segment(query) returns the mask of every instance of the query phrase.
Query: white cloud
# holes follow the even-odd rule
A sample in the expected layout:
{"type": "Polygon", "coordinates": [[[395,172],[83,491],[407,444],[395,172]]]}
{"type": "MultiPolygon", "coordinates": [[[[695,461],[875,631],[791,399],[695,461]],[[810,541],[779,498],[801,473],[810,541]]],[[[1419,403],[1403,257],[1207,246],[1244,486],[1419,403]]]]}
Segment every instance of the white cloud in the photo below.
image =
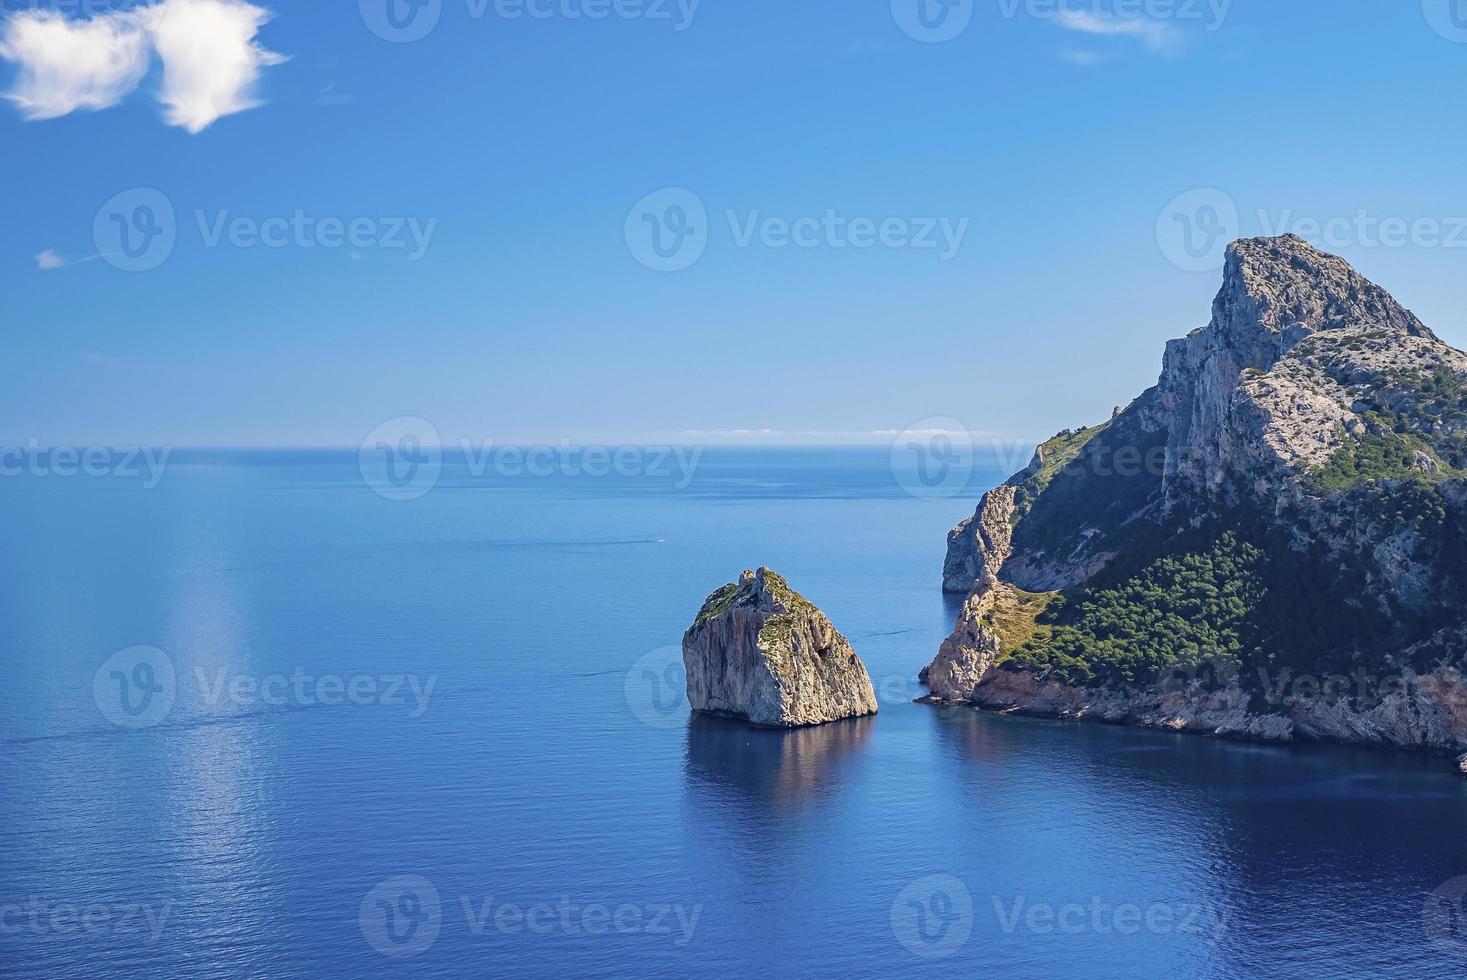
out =
{"type": "Polygon", "coordinates": [[[5,22],[0,37],[0,56],[21,66],[13,89],[7,96],[28,120],[60,117],[78,109],[99,110],[115,104],[139,84],[148,66],[148,40],[136,18],[112,16],[86,21],[71,21],[49,10],[19,13],[5,22]]]}
{"type": "Polygon", "coordinates": [[[164,65],[163,82],[158,97],[165,107],[165,121],[196,134],[221,117],[261,105],[253,94],[262,67],[280,63],[284,58],[257,45],[253,38],[270,16],[268,11],[239,0],[168,0],[150,10],[152,42],[164,65]]]}
{"type": "Polygon", "coordinates": [[[1160,53],[1171,53],[1179,48],[1181,41],[1180,33],[1174,25],[1142,18],[1103,18],[1088,12],[1062,11],[1055,21],[1065,29],[1093,35],[1133,37],[1142,41],[1148,49],[1160,53]]]}
{"type": "Polygon", "coordinates": [[[20,65],[16,84],[8,96],[28,119],[55,118],[79,109],[103,109],[117,104],[142,81],[154,52],[163,66],[159,98],[166,122],[196,134],[221,117],[260,105],[254,91],[262,68],[285,60],[254,42],[259,28],[271,17],[268,11],[241,0],[163,0],[150,6],[104,14],[88,19],[70,20],[48,11],[18,12],[0,25],[0,57],[20,65]]]}

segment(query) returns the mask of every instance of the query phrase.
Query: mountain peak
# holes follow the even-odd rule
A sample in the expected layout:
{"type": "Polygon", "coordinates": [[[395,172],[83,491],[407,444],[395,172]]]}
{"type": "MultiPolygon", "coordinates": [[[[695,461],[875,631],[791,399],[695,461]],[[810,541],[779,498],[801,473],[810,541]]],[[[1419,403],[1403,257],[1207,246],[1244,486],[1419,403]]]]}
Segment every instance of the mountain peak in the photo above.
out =
{"type": "MultiPolygon", "coordinates": [[[[1332,332],[1343,342],[1362,334],[1376,335],[1371,342],[1382,349],[1405,351],[1416,337],[1439,343],[1431,332],[1385,290],[1364,277],[1342,258],[1322,251],[1295,235],[1238,240],[1228,247],[1222,287],[1213,302],[1211,323],[1168,345],[1158,386],[1158,427],[1168,431],[1166,491],[1169,504],[1191,492],[1197,482],[1212,487],[1226,474],[1238,432],[1234,417],[1235,397],[1245,372],[1269,372],[1307,338],[1332,332]]],[[[1334,446],[1331,423],[1320,422],[1330,431],[1316,439],[1320,453],[1334,446]]]]}
{"type": "Polygon", "coordinates": [[[1234,333],[1241,326],[1247,334],[1259,328],[1275,334],[1285,333],[1294,341],[1318,331],[1364,326],[1426,337],[1434,336],[1411,312],[1399,304],[1388,292],[1361,275],[1343,258],[1321,251],[1295,234],[1240,240],[1228,246],[1223,285],[1213,304],[1213,321],[1227,333],[1234,333]]]}

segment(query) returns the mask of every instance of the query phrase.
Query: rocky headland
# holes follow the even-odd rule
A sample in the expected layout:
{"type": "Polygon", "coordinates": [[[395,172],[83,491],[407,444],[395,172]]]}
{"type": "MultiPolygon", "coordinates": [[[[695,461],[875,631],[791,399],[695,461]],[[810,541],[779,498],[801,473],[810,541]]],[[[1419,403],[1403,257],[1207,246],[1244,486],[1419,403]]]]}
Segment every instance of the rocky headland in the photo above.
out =
{"type": "Polygon", "coordinates": [[[682,641],[689,703],[693,711],[743,719],[755,725],[770,727],[800,727],[877,713],[877,700],[865,667],[846,639],[820,610],[789,586],[784,578],[765,567],[743,572],[738,582],[727,584],[709,596],[682,641]]]}
{"type": "Polygon", "coordinates": [[[1238,241],[1231,246],[1210,323],[1167,345],[1160,382],[1101,424],[1065,431],[1041,446],[1029,466],[983,497],[974,514],[949,533],[943,588],[968,594],[955,628],[922,676],[934,700],[1005,711],[1161,727],[1223,736],[1284,741],[1305,738],[1463,753],[1467,745],[1467,356],[1442,342],[1409,311],[1343,261],[1293,236],[1238,241]]]}

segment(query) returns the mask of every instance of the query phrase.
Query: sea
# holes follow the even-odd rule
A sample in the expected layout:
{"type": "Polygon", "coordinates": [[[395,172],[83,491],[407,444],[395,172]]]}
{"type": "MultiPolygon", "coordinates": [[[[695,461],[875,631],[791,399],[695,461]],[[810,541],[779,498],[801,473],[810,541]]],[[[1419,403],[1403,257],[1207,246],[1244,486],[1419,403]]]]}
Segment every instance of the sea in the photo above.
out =
{"type": "Polygon", "coordinates": [[[1443,759],[1324,745],[1265,745],[922,705],[916,677],[952,626],[960,599],[939,591],[946,533],[1004,473],[998,465],[939,470],[884,447],[530,450],[478,454],[420,450],[405,461],[363,450],[182,450],[144,454],[34,456],[0,475],[0,976],[170,978],[907,976],[1000,977],[1418,977],[1460,975],[1467,966],[1467,785],[1443,759]],[[760,564],[772,567],[829,615],[867,664],[881,704],[876,717],[783,733],[688,713],[678,643],[708,593],[760,564]]]}

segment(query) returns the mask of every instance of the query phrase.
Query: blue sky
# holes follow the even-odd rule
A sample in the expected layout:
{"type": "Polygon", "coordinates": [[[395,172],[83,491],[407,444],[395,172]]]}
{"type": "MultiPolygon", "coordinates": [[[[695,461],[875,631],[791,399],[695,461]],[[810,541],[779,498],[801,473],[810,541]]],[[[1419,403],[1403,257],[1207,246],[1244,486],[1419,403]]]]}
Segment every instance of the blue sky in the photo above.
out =
{"type": "MultiPolygon", "coordinates": [[[[1462,111],[1467,33],[1429,0],[1215,4],[966,0],[967,27],[940,44],[912,38],[908,0],[697,3],[622,0],[624,16],[574,18],[598,0],[538,0],[543,17],[509,17],[491,0],[438,0],[436,26],[415,42],[384,41],[382,1],[315,3],[258,0],[271,19],[222,42],[257,58],[257,82],[199,75],[234,69],[229,57],[190,58],[188,31],[146,35],[135,85],[89,97],[117,104],[30,121],[26,102],[0,105],[6,196],[0,228],[0,299],[8,382],[0,388],[0,440],[11,444],[350,445],[393,416],[424,416],[449,440],[619,442],[749,430],[784,432],[769,439],[849,439],[949,416],[974,430],[1030,439],[1101,417],[1155,381],[1164,341],[1204,322],[1219,279],[1214,256],[1178,257],[1168,205],[1183,194],[1184,218],[1211,226],[1217,200],[1236,205],[1242,235],[1335,224],[1325,244],[1387,287],[1451,343],[1467,347],[1467,120],[1462,111]],[[705,211],[695,263],[671,272],[647,268],[635,204],[667,188],[685,189],[705,211]],[[118,194],[124,222],[137,216],[137,187],[158,191],[174,211],[172,252],[143,272],[104,246],[118,194]],[[828,229],[827,214],[853,234],[852,222],[890,223],[888,241],[861,248],[828,229]],[[941,222],[964,231],[956,249],[913,247],[941,222]],[[1379,242],[1379,221],[1413,225],[1405,243],[1379,242]],[[783,242],[779,221],[801,228],[811,248],[783,242]],[[328,231],[359,220],[355,244],[328,231]],[[280,248],[253,241],[273,226],[280,248]],[[282,231],[296,214],[314,230],[282,231]]],[[[24,77],[28,56],[13,39],[0,78],[10,93],[58,82],[24,77]]],[[[30,4],[7,0],[8,18],[32,16],[30,4]]]]}

